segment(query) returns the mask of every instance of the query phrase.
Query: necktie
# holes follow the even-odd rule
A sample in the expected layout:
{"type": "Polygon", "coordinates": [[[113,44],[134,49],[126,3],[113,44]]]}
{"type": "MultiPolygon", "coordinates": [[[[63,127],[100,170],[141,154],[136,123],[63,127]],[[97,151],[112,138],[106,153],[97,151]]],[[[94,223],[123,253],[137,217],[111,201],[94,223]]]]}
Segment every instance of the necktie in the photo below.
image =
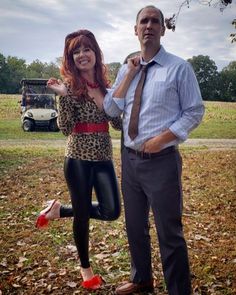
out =
{"type": "Polygon", "coordinates": [[[145,83],[146,76],[148,69],[156,63],[154,60],[146,65],[142,66],[141,71],[141,77],[139,81],[136,89],[135,92],[133,104],[131,112],[130,120],[128,130],[128,134],[133,141],[137,136],[138,134],[138,127],[139,115],[141,104],[142,91],[145,83]]]}

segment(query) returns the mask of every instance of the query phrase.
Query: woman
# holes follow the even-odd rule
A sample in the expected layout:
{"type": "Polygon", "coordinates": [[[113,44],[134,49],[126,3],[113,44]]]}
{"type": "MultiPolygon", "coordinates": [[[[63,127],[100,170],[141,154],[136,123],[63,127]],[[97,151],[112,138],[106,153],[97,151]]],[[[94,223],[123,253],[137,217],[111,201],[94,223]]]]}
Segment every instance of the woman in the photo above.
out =
{"type": "Polygon", "coordinates": [[[79,30],[68,35],[65,39],[65,45],[61,73],[65,83],[52,78],[48,82],[48,87],[60,94],[58,124],[61,131],[68,137],[65,151],[64,172],[71,199],[73,211],[69,208],[63,208],[59,202],[54,200],[46,209],[41,212],[35,225],[39,228],[47,224],[49,220],[62,217],[74,216],[73,223],[73,231],[75,243],[77,248],[81,265],[82,285],[84,288],[95,289],[99,288],[102,282],[101,278],[97,275],[95,276],[90,265],[88,249],[89,247],[89,219],[92,218],[102,220],[114,220],[118,218],[120,214],[120,199],[118,187],[112,160],[112,148],[111,139],[108,130],[108,121],[110,121],[114,128],[121,129],[121,122],[120,118],[111,118],[106,115],[103,109],[103,100],[107,90],[108,83],[105,66],[102,61],[102,54],[98,44],[93,34],[87,30],[79,30]],[[92,190],[94,187],[98,203],[92,203],[92,190]]]}

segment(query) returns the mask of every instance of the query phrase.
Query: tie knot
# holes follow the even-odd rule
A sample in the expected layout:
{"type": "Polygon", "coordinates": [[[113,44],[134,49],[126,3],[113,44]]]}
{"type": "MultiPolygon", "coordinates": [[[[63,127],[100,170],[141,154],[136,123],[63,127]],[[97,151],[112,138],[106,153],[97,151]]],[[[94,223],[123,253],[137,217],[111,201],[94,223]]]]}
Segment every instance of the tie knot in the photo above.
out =
{"type": "Polygon", "coordinates": [[[142,71],[147,72],[148,69],[155,64],[157,63],[153,60],[152,62],[151,60],[151,62],[147,64],[142,66],[142,71]]]}

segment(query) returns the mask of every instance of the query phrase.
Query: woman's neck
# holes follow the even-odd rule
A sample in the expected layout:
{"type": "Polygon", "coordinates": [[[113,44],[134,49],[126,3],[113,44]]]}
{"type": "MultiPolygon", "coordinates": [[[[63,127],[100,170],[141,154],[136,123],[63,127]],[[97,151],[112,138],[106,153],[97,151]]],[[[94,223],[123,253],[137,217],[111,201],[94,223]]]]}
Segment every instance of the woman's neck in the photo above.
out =
{"type": "Polygon", "coordinates": [[[90,71],[86,72],[82,72],[81,75],[82,79],[83,79],[92,83],[96,82],[95,81],[95,75],[93,71],[90,71]]]}
{"type": "Polygon", "coordinates": [[[83,82],[87,84],[85,85],[89,88],[95,89],[101,87],[98,85],[100,84],[96,82],[94,75],[94,73],[90,73],[90,74],[86,72],[87,73],[84,73],[81,75],[82,79],[83,82]]]}

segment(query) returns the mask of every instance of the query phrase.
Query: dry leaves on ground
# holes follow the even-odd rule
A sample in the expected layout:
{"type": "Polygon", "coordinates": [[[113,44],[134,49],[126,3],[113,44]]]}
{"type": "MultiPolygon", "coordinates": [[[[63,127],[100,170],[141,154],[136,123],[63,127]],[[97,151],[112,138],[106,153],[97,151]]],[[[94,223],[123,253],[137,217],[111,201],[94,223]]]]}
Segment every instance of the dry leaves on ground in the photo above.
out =
{"type": "MultiPolygon", "coordinates": [[[[45,201],[54,198],[58,198],[64,203],[69,203],[68,194],[63,175],[63,158],[61,153],[55,152],[53,156],[33,156],[15,169],[6,169],[1,176],[0,183],[1,190],[0,199],[1,214],[0,263],[1,276],[0,281],[0,294],[61,294],[90,294],[80,288],[80,279],[76,248],[73,241],[71,226],[71,218],[52,222],[48,229],[41,231],[35,229],[34,224],[37,213],[45,201]]],[[[184,213],[183,218],[185,233],[189,250],[194,294],[211,295],[229,295],[236,294],[236,254],[235,215],[236,209],[235,196],[236,188],[235,181],[236,151],[195,151],[187,150],[182,152],[183,162],[184,213]]],[[[104,282],[102,289],[94,294],[113,294],[116,284],[129,276],[129,256],[124,224],[123,212],[121,217],[115,222],[106,222],[91,221],[90,229],[91,233],[90,247],[92,264],[96,272],[103,276],[104,282]]],[[[159,295],[166,294],[161,269],[158,246],[152,221],[151,231],[153,252],[153,267],[156,284],[155,290],[159,295]]],[[[120,182],[120,163],[118,155],[115,160],[117,174],[120,182]]]]}

